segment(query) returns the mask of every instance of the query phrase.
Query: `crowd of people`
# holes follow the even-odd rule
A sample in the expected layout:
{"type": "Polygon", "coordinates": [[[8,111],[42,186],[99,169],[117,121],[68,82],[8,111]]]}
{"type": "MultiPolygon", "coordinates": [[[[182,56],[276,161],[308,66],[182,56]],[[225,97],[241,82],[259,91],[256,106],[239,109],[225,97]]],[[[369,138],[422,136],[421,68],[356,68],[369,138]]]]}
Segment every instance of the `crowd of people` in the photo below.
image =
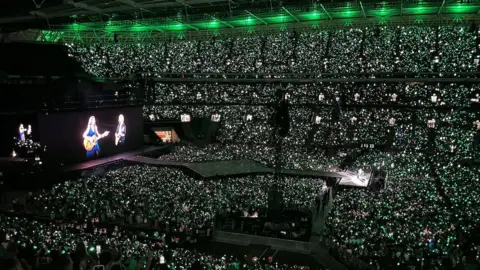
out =
{"type": "Polygon", "coordinates": [[[132,269],[231,269],[309,269],[309,267],[285,265],[271,259],[248,256],[240,257],[229,255],[215,255],[197,251],[189,238],[183,238],[179,236],[134,228],[135,229],[99,223],[94,221],[42,220],[31,218],[0,214],[0,269],[43,269],[47,270],[82,269],[132,269]]]}
{"type": "MultiPolygon", "coordinates": [[[[234,218],[239,217],[256,219],[266,216],[269,191],[276,181],[272,174],[220,179],[215,181],[197,179],[176,169],[143,165],[133,165],[110,171],[101,176],[91,176],[58,184],[47,190],[28,196],[21,211],[47,220],[40,221],[0,215],[1,231],[7,242],[14,240],[17,249],[34,248],[36,254],[39,250],[62,252],[58,256],[73,253],[88,251],[83,256],[89,256],[89,264],[108,265],[102,261],[98,248],[116,252],[117,258],[110,263],[126,263],[119,258],[134,258],[135,266],[140,263],[145,268],[154,261],[158,264],[168,264],[190,269],[194,263],[215,267],[226,268],[234,264],[243,263],[244,258],[218,257],[186,249],[178,244],[186,242],[194,245],[201,236],[211,236],[215,226],[215,219],[220,216],[234,218]],[[134,226],[133,229],[121,229],[125,226],[134,226]]],[[[288,177],[278,185],[284,190],[283,202],[286,207],[309,213],[315,206],[315,200],[321,193],[323,184],[311,178],[288,177]]],[[[272,263],[262,266],[264,262],[255,262],[253,267],[288,267],[272,263]]],[[[38,261],[28,261],[29,265],[38,264],[38,261]]]]}
{"type": "MultiPolygon", "coordinates": [[[[30,200],[34,212],[50,216],[80,220],[94,218],[104,222],[119,222],[129,224],[147,224],[151,227],[193,231],[199,228],[213,228],[213,222],[216,215],[226,213],[246,216],[252,212],[257,212],[261,215],[265,215],[268,203],[268,192],[276,181],[273,175],[257,175],[253,176],[221,179],[223,181],[207,181],[199,180],[185,174],[180,170],[162,167],[136,165],[110,171],[104,176],[92,176],[80,181],[68,181],[57,185],[39,194],[30,200]]],[[[288,177],[278,184],[285,190],[283,197],[284,203],[288,208],[311,209],[314,205],[315,198],[319,195],[323,185],[309,178],[288,177]]]]}
{"type": "Polygon", "coordinates": [[[170,72],[175,73],[251,73],[255,72],[276,73],[336,73],[340,76],[353,77],[359,72],[373,73],[394,72],[468,72],[478,70],[475,62],[477,31],[469,26],[462,25],[454,26],[450,25],[434,26],[413,25],[415,26],[390,26],[320,30],[305,32],[282,32],[275,34],[264,35],[252,34],[247,36],[231,37],[223,39],[217,38],[205,41],[185,40],[175,40],[158,44],[144,44],[70,45],[72,54],[79,59],[87,72],[103,77],[126,77],[139,72],[148,73],[155,76],[170,72]]]}
{"type": "MultiPolygon", "coordinates": [[[[462,265],[479,263],[480,245],[470,236],[477,233],[480,198],[478,159],[480,146],[480,116],[478,109],[480,87],[473,83],[383,83],[325,82],[281,85],[265,84],[234,84],[226,83],[156,83],[152,85],[153,101],[145,105],[144,114],[146,120],[180,119],[181,114],[189,114],[194,119],[209,119],[214,113],[222,116],[212,144],[199,146],[183,145],[159,159],[196,162],[218,160],[251,159],[270,166],[276,164],[273,122],[278,89],[289,102],[290,133],[283,139],[281,163],[284,168],[326,171],[363,169],[385,171],[385,188],[380,190],[336,187],[323,231],[323,240],[331,249],[344,250],[375,268],[447,269],[462,265]]],[[[50,253],[51,265],[74,263],[140,265],[151,269],[158,264],[187,268],[196,264],[224,269],[244,262],[240,259],[203,254],[177,245],[182,241],[194,242],[198,230],[212,230],[216,217],[228,214],[244,217],[261,216],[267,212],[268,190],[276,181],[273,175],[258,175],[208,181],[185,174],[180,170],[137,165],[111,171],[103,176],[91,176],[79,181],[68,181],[31,197],[27,209],[33,213],[49,217],[47,222],[32,221],[22,217],[0,216],[4,235],[16,241],[6,246],[7,262],[32,266],[39,263],[32,254],[50,253]],[[119,228],[99,228],[102,222],[135,225],[158,233],[141,235],[119,228]],[[112,250],[105,262],[100,262],[107,247],[112,250]],[[73,220],[65,225],[51,220],[73,220]],[[28,248],[35,252],[23,253],[18,251],[28,248]],[[121,260],[134,257],[130,264],[121,260]]],[[[338,29],[328,31],[284,32],[262,36],[254,35],[206,41],[181,40],[158,44],[140,44],[70,45],[71,52],[89,73],[103,77],[127,77],[141,72],[161,77],[166,73],[271,73],[318,74],[330,73],[339,78],[355,78],[357,73],[371,74],[401,72],[437,72],[441,78],[446,72],[451,77],[470,76],[459,73],[476,71],[478,67],[477,51],[478,33],[461,26],[411,26],[338,29]]],[[[284,177],[280,185],[283,191],[283,204],[303,210],[315,208],[315,201],[322,192],[323,182],[301,177],[284,177]]],[[[252,267],[273,268],[277,265],[258,263],[252,267]]]]}

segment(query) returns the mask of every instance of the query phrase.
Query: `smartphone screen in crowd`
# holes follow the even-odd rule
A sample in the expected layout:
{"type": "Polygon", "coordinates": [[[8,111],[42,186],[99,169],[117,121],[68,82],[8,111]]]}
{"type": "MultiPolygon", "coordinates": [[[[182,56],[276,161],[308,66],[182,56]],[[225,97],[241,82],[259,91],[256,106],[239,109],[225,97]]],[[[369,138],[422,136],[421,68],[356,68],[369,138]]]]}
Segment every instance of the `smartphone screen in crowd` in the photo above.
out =
{"type": "Polygon", "coordinates": [[[102,246],[98,245],[96,247],[96,253],[99,254],[101,253],[101,247],[102,246]]]}

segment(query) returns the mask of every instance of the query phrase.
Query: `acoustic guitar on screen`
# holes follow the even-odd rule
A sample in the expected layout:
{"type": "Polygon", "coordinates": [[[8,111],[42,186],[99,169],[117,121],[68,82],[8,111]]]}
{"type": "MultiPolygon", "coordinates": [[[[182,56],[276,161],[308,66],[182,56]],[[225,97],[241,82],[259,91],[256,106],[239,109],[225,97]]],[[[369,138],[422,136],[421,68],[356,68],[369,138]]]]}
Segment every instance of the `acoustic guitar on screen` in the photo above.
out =
{"type": "Polygon", "coordinates": [[[89,136],[83,140],[85,141],[83,143],[86,151],[90,151],[94,148],[97,143],[98,140],[108,136],[110,132],[108,131],[103,132],[105,133],[100,134],[100,136],[95,135],[91,136],[89,136]]]}

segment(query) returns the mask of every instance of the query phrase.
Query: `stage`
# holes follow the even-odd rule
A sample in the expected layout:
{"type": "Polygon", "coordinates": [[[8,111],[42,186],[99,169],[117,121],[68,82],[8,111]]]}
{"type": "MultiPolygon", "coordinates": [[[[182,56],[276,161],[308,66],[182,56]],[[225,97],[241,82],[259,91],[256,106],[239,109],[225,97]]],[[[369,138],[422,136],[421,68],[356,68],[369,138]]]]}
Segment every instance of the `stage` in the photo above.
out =
{"type": "Polygon", "coordinates": [[[337,172],[337,174],[342,175],[339,185],[347,186],[362,187],[367,187],[369,184],[372,173],[367,171],[365,171],[361,173],[355,172],[337,172]]]}
{"type": "Polygon", "coordinates": [[[146,147],[133,151],[126,152],[119,154],[93,160],[71,165],[64,166],[63,171],[65,172],[69,172],[90,169],[99,166],[101,166],[123,160],[145,153],[155,151],[160,149],[165,146],[146,146],[146,147]]]}

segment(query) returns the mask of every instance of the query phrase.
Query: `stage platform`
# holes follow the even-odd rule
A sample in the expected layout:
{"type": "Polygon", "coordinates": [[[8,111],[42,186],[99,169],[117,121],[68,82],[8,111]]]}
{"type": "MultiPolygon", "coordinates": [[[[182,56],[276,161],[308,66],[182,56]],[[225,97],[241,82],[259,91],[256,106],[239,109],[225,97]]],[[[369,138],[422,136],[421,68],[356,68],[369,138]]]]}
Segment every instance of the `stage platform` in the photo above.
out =
{"type": "MultiPolygon", "coordinates": [[[[116,162],[122,161],[128,161],[132,162],[159,166],[180,167],[188,169],[194,172],[204,178],[227,177],[251,174],[270,174],[275,172],[274,168],[269,167],[255,161],[246,159],[240,160],[213,161],[197,162],[187,162],[164,160],[142,156],[142,154],[159,150],[164,146],[149,146],[144,148],[111,156],[64,167],[63,172],[72,172],[86,170],[116,162]]],[[[340,185],[362,187],[366,187],[369,183],[370,173],[365,172],[361,177],[357,177],[357,174],[353,172],[329,172],[309,170],[287,169],[282,169],[281,173],[285,175],[304,177],[314,177],[324,179],[330,178],[337,179],[340,185]]]]}
{"type": "MultiPolygon", "coordinates": [[[[223,177],[234,176],[239,176],[249,174],[263,174],[274,173],[274,168],[268,167],[258,162],[250,160],[237,160],[217,161],[195,162],[185,162],[162,160],[142,156],[138,156],[131,155],[124,160],[152,165],[163,166],[184,167],[205,178],[223,177]]],[[[315,177],[324,179],[329,178],[334,178],[339,179],[339,185],[366,187],[369,181],[365,181],[364,179],[358,179],[350,173],[344,172],[329,172],[309,170],[281,169],[281,173],[287,175],[305,177],[315,177]]]]}
{"type": "Polygon", "coordinates": [[[371,172],[364,172],[360,174],[356,172],[339,172],[338,174],[342,175],[339,185],[347,186],[360,187],[367,187],[369,184],[372,174],[371,172]]]}
{"type": "Polygon", "coordinates": [[[123,160],[127,160],[130,157],[136,156],[143,153],[159,150],[162,146],[146,146],[146,147],[133,151],[123,153],[93,160],[63,167],[63,171],[68,172],[84,170],[89,169],[96,167],[123,160]]]}

